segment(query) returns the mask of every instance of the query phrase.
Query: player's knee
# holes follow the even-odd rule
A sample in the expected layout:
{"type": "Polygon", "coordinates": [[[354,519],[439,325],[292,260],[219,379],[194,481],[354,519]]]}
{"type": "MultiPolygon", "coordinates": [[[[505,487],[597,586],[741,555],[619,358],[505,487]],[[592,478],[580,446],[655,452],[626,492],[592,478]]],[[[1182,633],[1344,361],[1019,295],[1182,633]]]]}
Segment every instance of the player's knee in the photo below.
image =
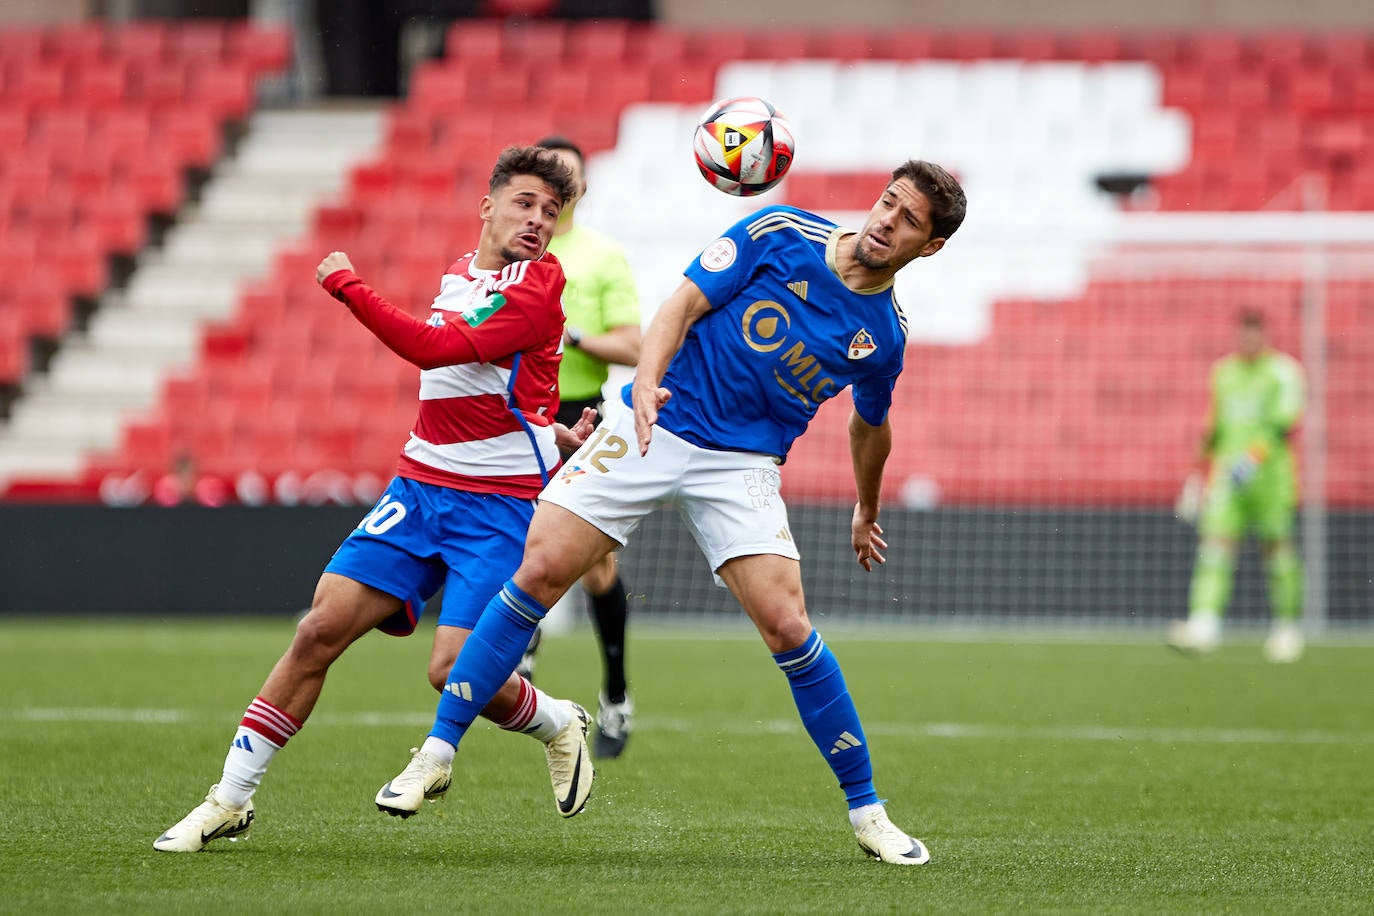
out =
{"type": "Polygon", "coordinates": [[[350,641],[341,622],[328,608],[317,604],[298,622],[290,653],[299,662],[314,668],[326,667],[335,660],[350,641]]]}
{"type": "Polygon", "coordinates": [[[804,611],[797,611],[770,615],[758,622],[758,629],[769,650],[773,654],[782,653],[801,646],[811,634],[812,627],[804,611]]]}
{"type": "Polygon", "coordinates": [[[454,663],[455,658],[439,658],[431,660],[428,672],[428,680],[436,691],[443,692],[454,663]]]}
{"type": "Polygon", "coordinates": [[[515,583],[530,596],[549,606],[565,593],[579,578],[582,570],[569,568],[567,564],[555,551],[527,551],[523,562],[514,577],[515,583]]]}

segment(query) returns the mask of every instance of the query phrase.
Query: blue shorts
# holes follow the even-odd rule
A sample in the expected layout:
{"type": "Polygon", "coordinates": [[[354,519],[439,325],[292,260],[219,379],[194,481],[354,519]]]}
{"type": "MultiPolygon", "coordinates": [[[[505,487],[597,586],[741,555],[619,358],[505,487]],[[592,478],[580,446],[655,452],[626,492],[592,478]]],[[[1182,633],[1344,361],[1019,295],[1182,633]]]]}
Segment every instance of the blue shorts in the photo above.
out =
{"type": "Polygon", "coordinates": [[[426,601],[445,585],[438,624],[473,629],[484,607],[514,573],[522,560],[527,531],[536,505],[534,500],[496,494],[471,493],[398,477],[393,479],[378,502],[336,551],[324,571],[344,576],[397,597],[405,606],[377,627],[384,632],[404,637],[414,631],[426,601]]]}

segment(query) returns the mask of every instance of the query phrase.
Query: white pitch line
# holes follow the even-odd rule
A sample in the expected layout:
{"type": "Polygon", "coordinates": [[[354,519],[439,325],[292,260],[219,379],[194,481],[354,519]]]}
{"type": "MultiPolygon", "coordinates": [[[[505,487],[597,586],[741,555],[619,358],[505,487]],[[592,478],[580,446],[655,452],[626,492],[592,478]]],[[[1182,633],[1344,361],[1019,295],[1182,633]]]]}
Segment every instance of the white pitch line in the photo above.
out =
{"type": "Polygon", "coordinates": [[[194,717],[186,711],[170,709],[90,708],[40,708],[29,707],[3,710],[4,717],[20,721],[137,724],[137,723],[168,724],[189,722],[194,717]]]}
{"type": "MultiPolygon", "coordinates": [[[[970,740],[1023,740],[1223,744],[1333,745],[1374,745],[1374,733],[1244,728],[1181,728],[1126,726],[1026,726],[971,723],[909,723],[871,722],[864,724],[867,734],[892,737],[970,740]]],[[[0,718],[12,721],[137,724],[180,724],[209,721],[210,716],[174,709],[79,708],[0,708],[0,718]]],[[[796,734],[803,730],[798,720],[778,719],[752,721],[714,720],[707,725],[691,719],[646,716],[636,718],[636,728],[651,732],[757,734],[796,734]]],[[[432,714],[371,712],[325,713],[310,717],[310,724],[317,727],[373,728],[378,727],[426,728],[434,722],[432,714]]],[[[225,722],[234,717],[226,713],[225,722]]]]}

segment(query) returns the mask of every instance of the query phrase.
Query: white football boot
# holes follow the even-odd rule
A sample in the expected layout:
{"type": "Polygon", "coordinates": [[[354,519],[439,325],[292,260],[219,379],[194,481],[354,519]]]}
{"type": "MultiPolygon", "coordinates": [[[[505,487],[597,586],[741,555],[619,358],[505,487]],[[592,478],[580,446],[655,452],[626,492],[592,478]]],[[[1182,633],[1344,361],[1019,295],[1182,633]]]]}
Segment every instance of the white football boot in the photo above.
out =
{"type": "Polygon", "coordinates": [[[561,816],[569,819],[582,811],[591,792],[594,776],[594,770],[587,742],[589,716],[583,707],[573,701],[567,701],[572,710],[571,721],[546,744],[546,756],[557,809],[561,816]]]}
{"type": "Polygon", "coordinates": [[[375,799],[378,810],[394,816],[408,818],[418,811],[423,801],[437,799],[446,793],[451,783],[451,765],[441,762],[431,754],[411,748],[412,759],[402,772],[381,788],[375,799]]]}
{"type": "Polygon", "coordinates": [[[182,852],[193,852],[201,850],[204,846],[215,839],[226,838],[233,840],[248,836],[255,815],[251,800],[244,809],[228,809],[215,798],[216,785],[212,786],[204,801],[153,842],[153,847],[159,851],[182,852]]]}
{"type": "Polygon", "coordinates": [[[1276,663],[1289,663],[1297,661],[1303,654],[1305,647],[1305,640],[1300,626],[1294,622],[1284,621],[1275,624],[1264,644],[1263,649],[1264,656],[1268,661],[1276,663]]]}
{"type": "Polygon", "coordinates": [[[599,696],[599,703],[595,721],[596,731],[594,749],[596,758],[617,758],[623,752],[631,730],[634,707],[633,701],[628,692],[621,703],[611,703],[603,691],[599,696]]]}
{"type": "Polygon", "coordinates": [[[929,852],[922,842],[909,836],[891,822],[882,806],[877,804],[865,814],[854,829],[859,846],[872,858],[893,864],[906,865],[918,865],[927,863],[930,858],[929,852]]]}
{"type": "Polygon", "coordinates": [[[1167,642],[1170,647],[1187,654],[1205,654],[1213,651],[1220,645],[1221,631],[1221,622],[1219,616],[1212,614],[1194,614],[1185,620],[1172,622],[1169,627],[1167,642]]]}

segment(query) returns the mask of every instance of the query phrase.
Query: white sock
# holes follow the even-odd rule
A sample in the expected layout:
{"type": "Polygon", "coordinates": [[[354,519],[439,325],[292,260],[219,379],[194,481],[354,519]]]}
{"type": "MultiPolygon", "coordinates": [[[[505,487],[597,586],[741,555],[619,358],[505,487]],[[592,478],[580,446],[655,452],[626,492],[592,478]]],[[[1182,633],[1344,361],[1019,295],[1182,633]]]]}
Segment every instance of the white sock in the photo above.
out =
{"type": "Polygon", "coordinates": [[[444,764],[451,765],[456,753],[456,747],[444,740],[433,736],[428,736],[419,750],[434,757],[444,764]]]}
{"type": "Polygon", "coordinates": [[[877,803],[849,809],[849,817],[853,828],[857,829],[864,818],[868,813],[874,810],[884,810],[884,805],[877,803]]]}
{"type": "Polygon", "coordinates": [[[530,735],[545,743],[549,742],[570,722],[573,715],[571,703],[551,697],[537,688],[527,679],[521,677],[515,706],[505,718],[492,720],[502,729],[530,735]]]}
{"type": "Polygon", "coordinates": [[[222,775],[215,793],[216,799],[226,807],[233,809],[244,809],[260,783],[272,759],[280,747],[257,732],[240,725],[226,757],[222,775]]]}
{"type": "Polygon", "coordinates": [[[553,698],[534,687],[535,699],[535,708],[528,725],[522,731],[547,744],[572,721],[573,715],[571,702],[553,698]]]}

